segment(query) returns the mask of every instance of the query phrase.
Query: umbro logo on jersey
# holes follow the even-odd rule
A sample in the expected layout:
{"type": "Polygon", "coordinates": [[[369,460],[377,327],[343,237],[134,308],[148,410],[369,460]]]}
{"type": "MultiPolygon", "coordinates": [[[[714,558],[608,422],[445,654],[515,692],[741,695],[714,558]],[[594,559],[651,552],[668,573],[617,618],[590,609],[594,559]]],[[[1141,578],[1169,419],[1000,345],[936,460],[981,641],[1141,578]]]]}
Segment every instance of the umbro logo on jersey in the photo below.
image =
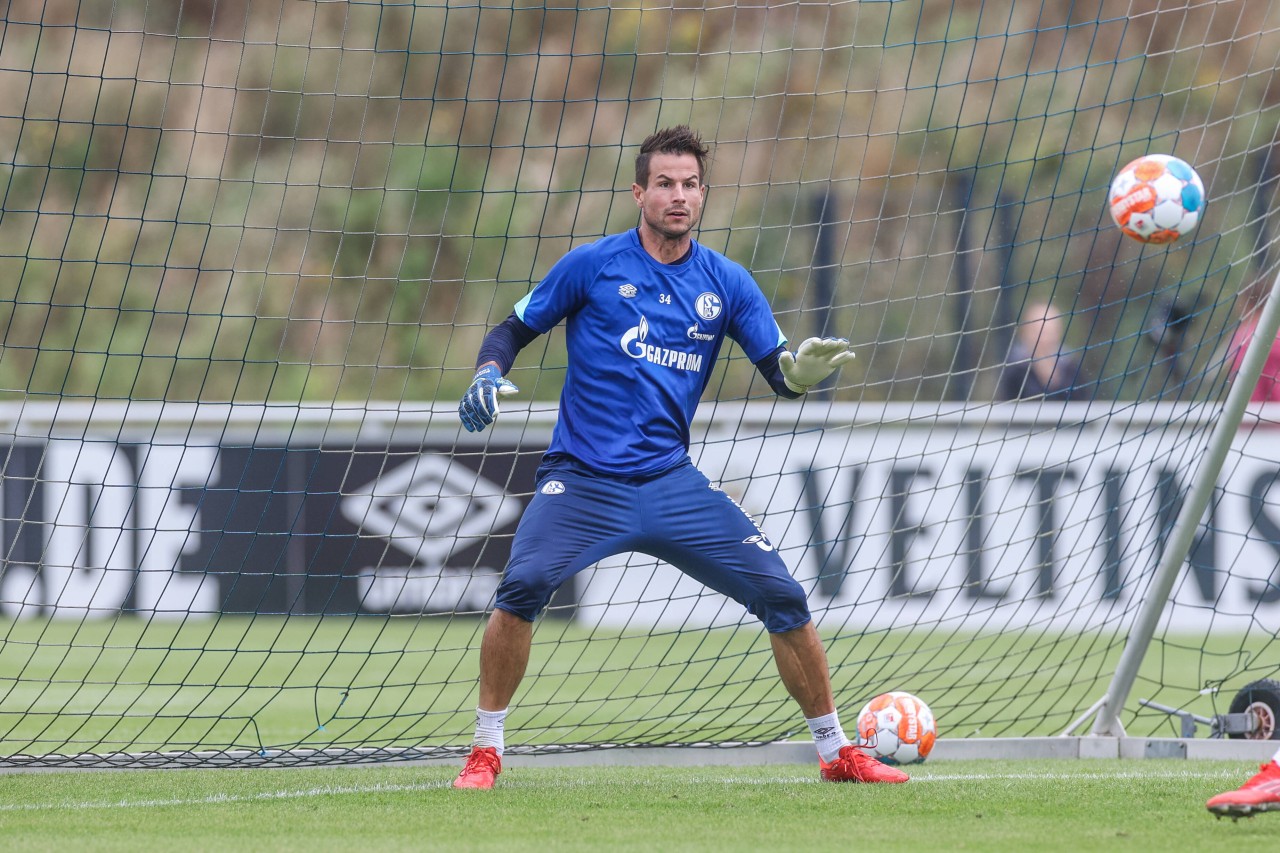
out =
{"type": "Polygon", "coordinates": [[[556,480],[550,480],[543,484],[539,492],[545,495],[557,495],[562,494],[567,490],[563,482],[556,480]]]}
{"type": "Polygon", "coordinates": [[[773,551],[774,547],[765,535],[761,534],[757,534],[746,537],[743,541],[744,544],[753,544],[762,550],[768,552],[773,551]]]}
{"type": "Polygon", "coordinates": [[[638,291],[634,285],[630,283],[627,283],[619,287],[618,291],[621,296],[628,299],[633,298],[637,295],[638,291]]]}

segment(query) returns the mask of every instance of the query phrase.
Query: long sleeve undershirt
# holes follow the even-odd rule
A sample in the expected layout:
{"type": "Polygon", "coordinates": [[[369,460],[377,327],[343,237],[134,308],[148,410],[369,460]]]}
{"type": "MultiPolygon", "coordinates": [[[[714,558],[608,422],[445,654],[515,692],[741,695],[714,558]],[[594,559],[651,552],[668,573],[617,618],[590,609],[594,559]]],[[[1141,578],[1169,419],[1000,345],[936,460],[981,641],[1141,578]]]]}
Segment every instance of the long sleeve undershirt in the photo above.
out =
{"type": "Polygon", "coordinates": [[[486,336],[477,355],[476,365],[477,369],[487,363],[495,362],[504,376],[509,372],[519,352],[537,337],[538,333],[526,324],[513,312],[500,324],[494,327],[486,336]]]}

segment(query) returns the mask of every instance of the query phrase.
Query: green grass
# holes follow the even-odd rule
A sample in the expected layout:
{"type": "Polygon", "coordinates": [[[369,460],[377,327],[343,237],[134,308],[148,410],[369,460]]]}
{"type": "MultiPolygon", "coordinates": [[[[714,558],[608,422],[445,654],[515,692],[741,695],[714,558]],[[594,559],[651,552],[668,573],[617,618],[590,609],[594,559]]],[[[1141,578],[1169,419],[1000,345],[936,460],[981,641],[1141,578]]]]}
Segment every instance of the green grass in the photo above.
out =
{"type": "Polygon", "coordinates": [[[208,770],[9,774],[0,777],[0,825],[7,850],[149,850],[153,849],[282,850],[424,849],[477,850],[893,850],[1178,851],[1271,849],[1280,835],[1280,813],[1234,822],[1216,820],[1203,809],[1204,799],[1241,783],[1253,770],[1234,762],[1168,761],[940,761],[914,768],[913,781],[901,787],[817,784],[815,766],[668,768],[594,767],[568,769],[524,768],[513,758],[494,792],[454,791],[447,786],[456,768],[446,766],[244,771],[208,770]]]}
{"type": "MultiPolygon", "coordinates": [[[[480,619],[264,617],[171,621],[123,617],[97,620],[24,620],[0,622],[0,755],[346,746],[460,746],[471,739],[480,619]]],[[[539,624],[529,670],[509,724],[509,744],[770,740],[806,734],[793,703],[779,684],[767,639],[755,624],[713,631],[609,632],[551,620],[539,624]]],[[[833,683],[846,719],[876,691],[902,688],[922,695],[936,711],[943,737],[1056,734],[1104,692],[1122,643],[1112,635],[1025,630],[988,636],[940,632],[930,631],[828,635],[833,683]]],[[[1129,704],[1142,696],[1212,714],[1212,700],[1195,692],[1210,675],[1229,674],[1247,656],[1267,661],[1268,637],[1215,636],[1161,644],[1150,655],[1129,704]]],[[[1177,734],[1166,716],[1148,711],[1140,720],[1125,719],[1130,734],[1177,734]]]]}

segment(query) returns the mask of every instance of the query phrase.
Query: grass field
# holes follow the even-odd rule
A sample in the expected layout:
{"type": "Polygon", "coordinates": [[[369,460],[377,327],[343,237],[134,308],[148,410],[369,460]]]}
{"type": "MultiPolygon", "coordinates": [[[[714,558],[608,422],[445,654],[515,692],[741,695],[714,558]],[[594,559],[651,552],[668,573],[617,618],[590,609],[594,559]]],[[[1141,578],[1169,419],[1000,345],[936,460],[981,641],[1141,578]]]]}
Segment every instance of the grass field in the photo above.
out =
{"type": "MultiPolygon", "coordinates": [[[[121,617],[92,620],[19,620],[0,623],[0,755],[125,751],[465,745],[471,737],[480,619],[263,617],[173,621],[121,617]]],[[[807,732],[778,680],[767,639],[755,624],[721,630],[611,633],[551,620],[539,625],[528,675],[514,704],[507,743],[661,743],[726,740],[773,740],[807,732]]],[[[1054,735],[1104,691],[1121,647],[1116,636],[1023,631],[991,636],[896,632],[827,637],[836,694],[847,716],[880,689],[905,689],[922,695],[938,715],[942,737],[1054,735]]],[[[1266,638],[1215,637],[1159,646],[1146,663],[1132,699],[1148,697],[1211,715],[1211,700],[1195,692],[1210,674],[1226,672],[1246,651],[1262,660],[1266,638]]],[[[1168,717],[1150,712],[1140,726],[1125,720],[1131,734],[1178,734],[1168,717]]]]}
{"type": "MultiPolygon", "coordinates": [[[[448,787],[457,764],[290,769],[0,773],[0,834],[5,850],[124,849],[308,850],[395,849],[716,850],[722,849],[1033,850],[1268,850],[1280,836],[1280,814],[1237,823],[1216,821],[1202,808],[1205,798],[1240,784],[1255,768],[1235,763],[1192,761],[935,761],[917,768],[905,787],[818,785],[815,766],[523,768],[514,756],[494,792],[457,792],[448,787]]],[[[464,744],[470,739],[479,620],[259,618],[175,623],[124,619],[0,622],[0,750],[19,753],[283,746],[464,744]]],[[[518,698],[508,743],[696,739],[782,731],[800,721],[777,681],[765,636],[755,629],[609,635],[562,623],[540,625],[528,680],[518,698]]],[[[918,636],[905,633],[828,638],[838,693],[858,694],[895,672],[932,701],[944,736],[1057,733],[1064,716],[1101,693],[1119,647],[1109,637],[1044,633],[1002,637],[918,636]]],[[[1156,684],[1200,683],[1216,653],[1232,655],[1248,644],[1218,636],[1205,654],[1203,641],[1165,644],[1145,667],[1140,695],[1156,684]]],[[[1175,735],[1163,717],[1148,724],[1175,735]]]]}
{"type": "Polygon", "coordinates": [[[1207,851],[1275,849],[1280,833],[1280,813],[1235,822],[1215,819],[1203,809],[1204,800],[1221,790],[1238,786],[1253,769],[1235,763],[1172,760],[1068,761],[939,761],[914,768],[912,782],[899,786],[834,785],[817,783],[815,766],[671,768],[522,768],[512,760],[493,792],[455,791],[447,786],[456,769],[448,766],[233,771],[205,770],[6,774],[0,777],[0,827],[6,850],[415,850],[758,850],[1207,851]]]}

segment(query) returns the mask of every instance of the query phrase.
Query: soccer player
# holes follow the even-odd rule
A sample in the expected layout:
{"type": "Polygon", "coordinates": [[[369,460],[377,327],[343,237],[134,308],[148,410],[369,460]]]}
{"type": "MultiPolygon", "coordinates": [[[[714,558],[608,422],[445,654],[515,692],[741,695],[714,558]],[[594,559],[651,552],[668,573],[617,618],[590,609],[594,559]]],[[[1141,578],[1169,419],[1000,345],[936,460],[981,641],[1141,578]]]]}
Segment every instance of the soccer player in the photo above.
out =
{"type": "Polygon", "coordinates": [[[1260,771],[1237,789],[1219,794],[1210,799],[1206,804],[1207,809],[1219,817],[1251,817],[1255,812],[1280,811],[1280,749],[1271,761],[1261,766],[1260,771]]]}
{"type": "Polygon", "coordinates": [[[791,353],[762,292],[744,268],[691,238],[707,195],[705,172],[709,149],[689,126],[680,126],[653,133],[640,145],[632,191],[641,218],[638,227],[571,250],[482,342],[474,380],[460,405],[460,418],[469,431],[482,431],[499,413],[499,396],[518,390],[505,377],[521,347],[566,320],[568,367],[551,444],[536,475],[534,495],[519,524],[481,646],[477,721],[472,751],[454,787],[490,789],[501,769],[506,711],[527,667],[534,622],[558,587],[573,574],[615,553],[635,551],[655,556],[741,604],[766,627],[782,682],[803,711],[819,753],[821,778],[836,782],[906,782],[907,775],[866,755],[850,744],[837,718],[824,647],[812,623],[805,595],[764,533],[728,495],[711,484],[689,459],[690,423],[727,335],[738,343],[779,396],[796,399],[854,356],[846,340],[809,338],[791,353]]]}

